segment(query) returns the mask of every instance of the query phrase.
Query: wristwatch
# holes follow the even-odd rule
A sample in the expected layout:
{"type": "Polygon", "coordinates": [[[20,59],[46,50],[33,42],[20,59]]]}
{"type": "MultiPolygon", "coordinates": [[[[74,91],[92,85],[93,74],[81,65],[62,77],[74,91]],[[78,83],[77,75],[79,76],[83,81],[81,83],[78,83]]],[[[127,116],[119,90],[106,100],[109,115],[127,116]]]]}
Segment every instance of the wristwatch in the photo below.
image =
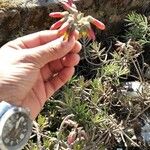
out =
{"type": "Polygon", "coordinates": [[[32,130],[32,120],[30,119],[30,115],[29,110],[24,108],[15,106],[8,103],[4,101],[3,101],[1,102],[0,103],[0,150],[21,150],[27,143],[30,137],[32,130]]]}

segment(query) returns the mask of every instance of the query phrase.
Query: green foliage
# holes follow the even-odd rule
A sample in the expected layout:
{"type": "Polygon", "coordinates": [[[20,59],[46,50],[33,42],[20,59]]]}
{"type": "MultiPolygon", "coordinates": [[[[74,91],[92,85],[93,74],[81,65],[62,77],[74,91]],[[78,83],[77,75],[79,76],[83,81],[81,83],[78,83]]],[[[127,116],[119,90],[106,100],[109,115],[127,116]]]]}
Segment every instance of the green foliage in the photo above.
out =
{"type": "Polygon", "coordinates": [[[101,45],[103,44],[96,42],[98,41],[93,41],[95,42],[92,42],[86,50],[87,54],[88,52],[88,57],[93,60],[94,59],[99,59],[99,61],[106,61],[105,57],[106,58],[107,58],[106,55],[106,48],[101,45]]]}
{"type": "Polygon", "coordinates": [[[44,128],[45,124],[47,121],[46,117],[41,115],[42,114],[40,114],[37,119],[37,123],[39,124],[40,128],[44,128]]]}
{"type": "Polygon", "coordinates": [[[106,91],[106,90],[102,83],[100,78],[97,78],[90,82],[91,84],[91,91],[90,95],[91,97],[91,101],[96,105],[98,105],[99,100],[102,94],[103,95],[106,91]]]}
{"type": "Polygon", "coordinates": [[[118,78],[122,76],[123,75],[125,75],[129,73],[129,68],[128,68],[125,66],[123,66],[117,62],[112,62],[108,64],[103,67],[102,74],[105,76],[110,76],[116,78],[118,78]]]}
{"type": "Polygon", "coordinates": [[[150,27],[147,17],[141,14],[135,13],[137,12],[133,12],[129,14],[128,14],[127,18],[124,20],[127,21],[127,24],[129,28],[128,29],[126,33],[126,37],[127,37],[140,42],[142,45],[146,43],[150,43],[150,27]]]}
{"type": "Polygon", "coordinates": [[[92,117],[92,113],[90,113],[90,111],[86,103],[85,105],[83,102],[83,104],[79,102],[80,103],[76,103],[78,104],[73,108],[73,111],[75,115],[76,120],[82,125],[85,126],[87,122],[88,124],[89,122],[90,121],[92,117]]]}
{"type": "Polygon", "coordinates": [[[99,113],[98,111],[96,115],[95,113],[95,115],[92,119],[93,123],[97,125],[99,125],[99,127],[101,127],[103,129],[107,129],[108,127],[107,128],[107,123],[106,122],[108,121],[107,118],[108,113],[107,115],[108,112],[106,110],[104,111],[101,110],[99,113]]]}
{"type": "Polygon", "coordinates": [[[138,135],[136,135],[136,124],[141,124],[140,119],[144,116],[145,119],[145,112],[149,107],[150,89],[148,88],[144,89],[143,93],[138,95],[140,96],[135,98],[128,96],[122,83],[126,82],[131,77],[139,81],[144,82],[148,81],[143,78],[144,77],[140,63],[145,65],[144,59],[139,62],[139,58],[143,53],[144,49],[142,45],[149,42],[149,26],[147,18],[143,15],[133,12],[127,16],[128,30],[126,33],[126,37],[131,39],[125,42],[116,41],[116,42],[113,46],[111,41],[106,47],[102,42],[95,42],[83,41],[84,54],[82,58],[84,62],[76,73],[76,75],[47,102],[41,114],[38,116],[37,121],[39,130],[34,131],[32,138],[27,146],[30,149],[37,150],[41,146],[45,149],[53,150],[54,148],[58,150],[63,150],[67,149],[72,150],[94,150],[115,149],[117,144],[123,147],[129,147],[132,145],[139,147],[146,148],[142,141],[138,141],[138,135]],[[76,132],[75,138],[73,143],[69,145],[67,142],[68,136],[72,130],[76,132]],[[88,74],[93,69],[96,73],[91,79],[86,78],[87,74],[80,75],[80,71],[84,71],[81,69],[85,69],[88,74]],[[136,141],[133,140],[133,137],[137,137],[136,141]],[[132,71],[133,69],[137,72],[136,73],[132,71]],[[38,144],[34,144],[36,140],[38,144]]]}
{"type": "Polygon", "coordinates": [[[75,120],[79,120],[77,121],[83,125],[86,125],[86,122],[88,125],[88,123],[91,119],[91,114],[89,109],[88,108],[87,104],[83,102],[83,94],[84,90],[88,83],[84,82],[84,78],[81,77],[81,78],[73,82],[70,83],[73,84],[72,87],[65,86],[62,93],[62,97],[61,101],[57,101],[61,106],[61,112],[62,112],[67,115],[72,114],[76,115],[75,116],[75,120]]]}

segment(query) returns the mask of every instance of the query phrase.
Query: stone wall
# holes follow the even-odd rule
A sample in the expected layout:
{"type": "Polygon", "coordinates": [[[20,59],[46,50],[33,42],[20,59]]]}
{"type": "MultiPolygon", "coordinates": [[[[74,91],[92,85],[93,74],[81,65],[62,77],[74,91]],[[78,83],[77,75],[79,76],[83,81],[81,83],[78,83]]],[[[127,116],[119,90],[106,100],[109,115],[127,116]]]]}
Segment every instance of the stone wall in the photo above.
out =
{"type": "MultiPolygon", "coordinates": [[[[23,35],[42,30],[47,29],[48,29],[51,24],[56,21],[56,20],[49,18],[48,14],[53,11],[62,11],[62,7],[58,4],[57,0],[0,0],[0,45],[1,45],[5,43],[10,40],[23,35]]],[[[133,10],[137,10],[142,11],[148,15],[149,15],[149,11],[150,1],[148,0],[79,0],[81,1],[76,1],[77,7],[83,12],[87,15],[90,14],[98,19],[102,20],[106,25],[107,29],[103,32],[106,36],[112,34],[117,33],[121,31],[121,25],[127,13],[128,13],[133,10]]],[[[97,33],[100,34],[100,32],[97,33]]]]}

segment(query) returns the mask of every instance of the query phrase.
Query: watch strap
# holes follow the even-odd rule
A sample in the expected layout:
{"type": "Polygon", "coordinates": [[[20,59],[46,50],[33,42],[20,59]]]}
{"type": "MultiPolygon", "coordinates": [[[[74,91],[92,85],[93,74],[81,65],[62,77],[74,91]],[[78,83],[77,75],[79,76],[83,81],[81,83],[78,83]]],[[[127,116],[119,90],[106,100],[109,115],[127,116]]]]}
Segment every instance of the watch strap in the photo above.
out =
{"type": "Polygon", "coordinates": [[[0,104],[0,110],[1,108],[0,113],[0,119],[2,117],[5,112],[8,112],[6,111],[12,107],[14,106],[4,101],[1,101],[0,104]]]}

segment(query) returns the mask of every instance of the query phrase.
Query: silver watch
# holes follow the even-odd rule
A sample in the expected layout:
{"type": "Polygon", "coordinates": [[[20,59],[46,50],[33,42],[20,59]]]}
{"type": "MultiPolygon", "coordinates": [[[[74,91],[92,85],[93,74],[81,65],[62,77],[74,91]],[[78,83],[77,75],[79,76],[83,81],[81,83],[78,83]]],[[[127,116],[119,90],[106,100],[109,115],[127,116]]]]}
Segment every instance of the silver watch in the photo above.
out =
{"type": "Polygon", "coordinates": [[[0,102],[0,150],[20,150],[26,145],[28,140],[29,140],[32,130],[32,121],[29,116],[29,110],[28,110],[24,108],[15,106],[8,103],[4,101],[0,102]]]}

